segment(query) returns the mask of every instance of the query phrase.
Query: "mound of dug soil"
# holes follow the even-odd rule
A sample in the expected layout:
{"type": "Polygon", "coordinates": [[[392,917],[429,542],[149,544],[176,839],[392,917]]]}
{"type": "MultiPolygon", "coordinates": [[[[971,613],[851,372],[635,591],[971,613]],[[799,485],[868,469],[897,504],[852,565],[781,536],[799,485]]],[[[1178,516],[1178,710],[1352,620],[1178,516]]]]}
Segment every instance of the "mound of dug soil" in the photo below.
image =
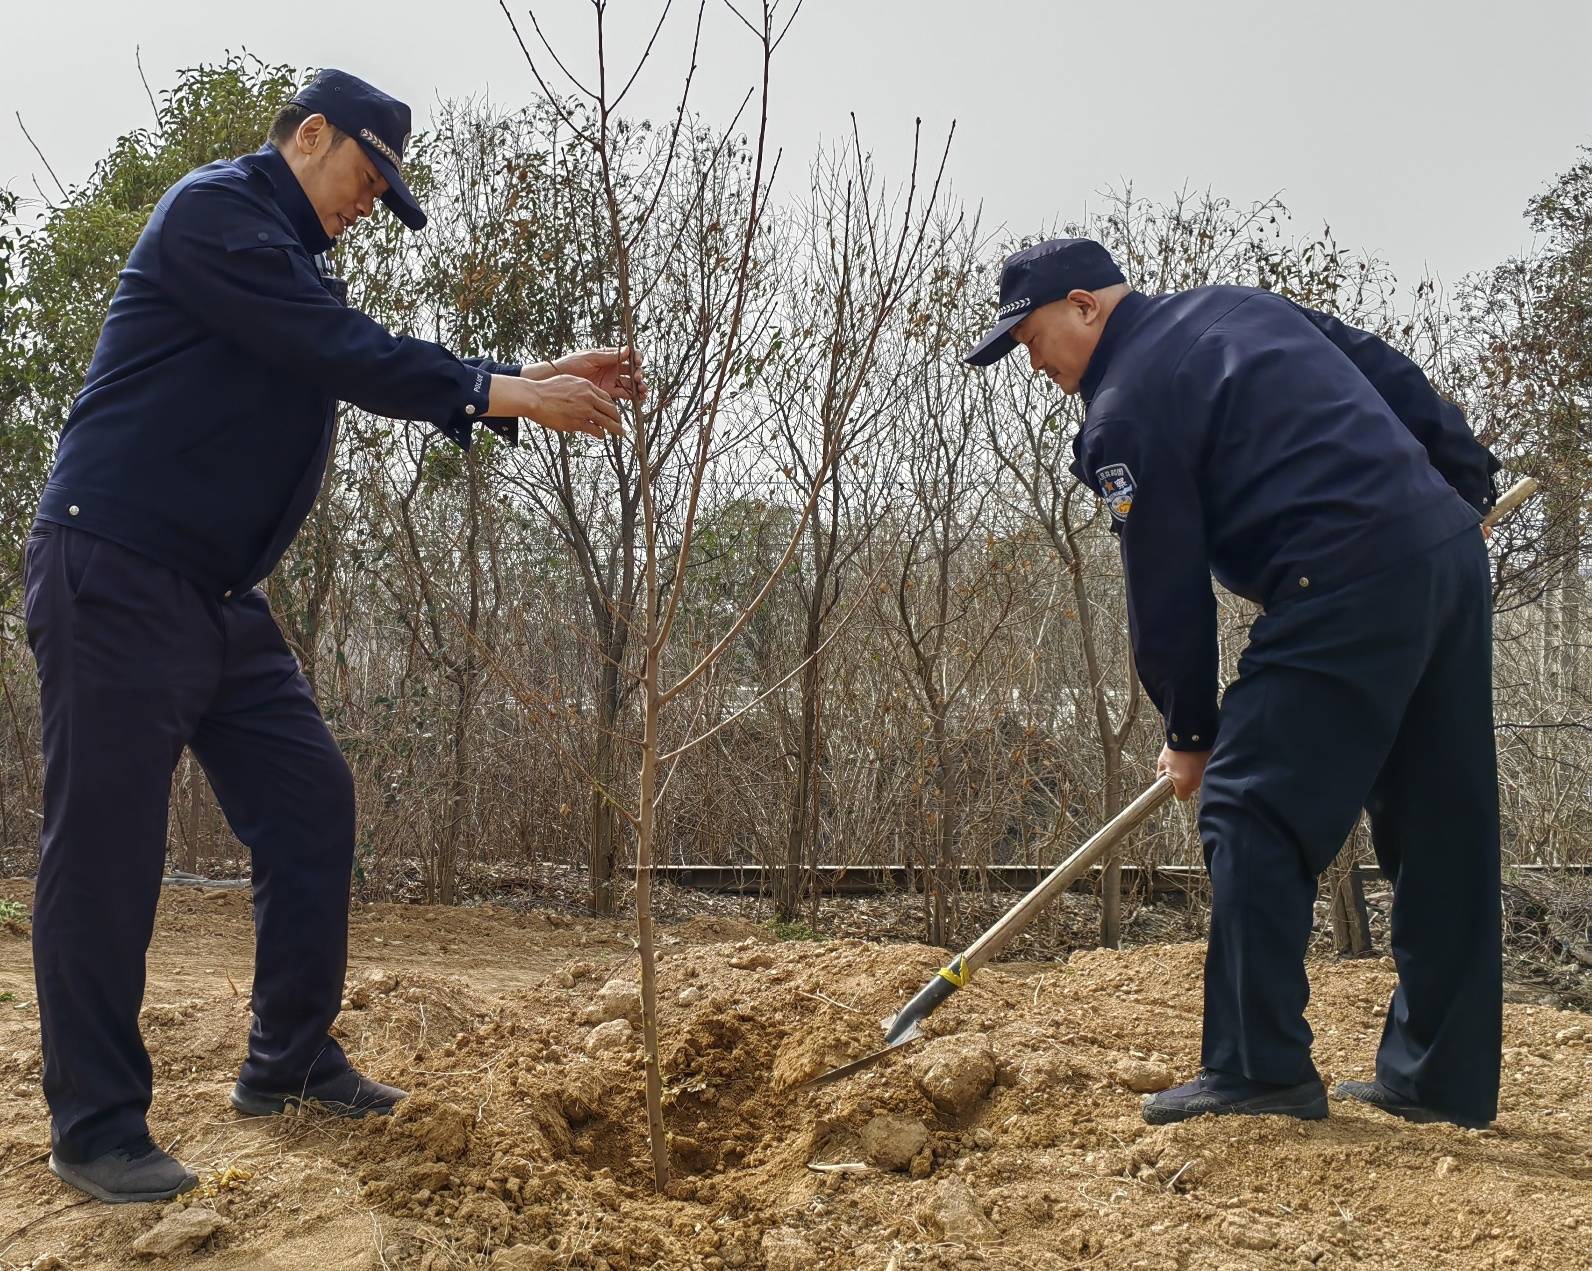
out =
{"type": "MultiPolygon", "coordinates": [[[[1588,1124],[1592,1048],[1567,1015],[1512,1010],[1505,1114],[1493,1132],[1411,1126],[1341,1104],[1327,1123],[1201,1121],[1151,1129],[1138,1120],[1138,1087],[1186,1068],[1197,1047],[1201,948],[1193,946],[1082,954],[1036,977],[989,971],[929,1020],[930,1041],[850,1081],[798,1093],[792,1086],[879,1045],[878,1019],[912,995],[939,960],[930,948],[839,943],[793,947],[746,942],[671,953],[660,963],[665,1097],[675,1175],[666,1197],[655,1195],[645,1139],[639,1029],[619,1045],[588,1051],[593,999],[620,994],[637,972],[625,964],[604,984],[580,965],[505,1003],[493,1019],[440,1047],[405,1116],[363,1127],[352,1143],[363,1200],[446,1241],[419,1258],[434,1268],[477,1261],[505,1267],[787,1267],[1030,1266],[1211,1267],[1583,1266],[1592,1206],[1588,1124]]],[[[1392,973],[1385,965],[1324,966],[1314,1018],[1328,1080],[1368,1070],[1392,973]]]]}
{"type": "MultiPolygon", "coordinates": [[[[382,914],[383,945],[359,941],[338,1034],[358,1065],[413,1092],[395,1117],[350,1124],[307,1116],[254,1122],[230,1116],[223,1103],[247,1022],[247,971],[183,930],[181,970],[158,948],[145,1023],[158,1073],[152,1126],[201,1172],[201,1189],[179,1205],[63,1210],[75,1198],[37,1164],[43,1121],[37,1090],[36,1016],[0,1011],[0,1135],[0,1271],[53,1255],[77,1271],[142,1264],[135,1243],[177,1212],[204,1243],[151,1265],[392,1271],[397,1268],[703,1268],[1121,1268],[1128,1269],[1585,1267],[1592,1234],[1592,1028],[1583,1015],[1527,1005],[1507,1006],[1503,1111],[1493,1131],[1414,1126],[1338,1103],[1325,1123],[1221,1118],[1151,1129],[1139,1119],[1140,1090],[1189,1075],[1198,1055],[1202,947],[1184,944],[1075,954],[1065,965],[987,970],[928,1020],[928,1038],[851,1080],[799,1091],[801,1081],[880,1045],[879,1020],[906,1001],[942,961],[943,950],[850,942],[775,944],[734,930],[670,931],[659,960],[663,1074],[674,1176],[666,1194],[655,1193],[646,1140],[639,1028],[631,1022],[637,967],[613,927],[496,924],[490,942],[472,926],[382,914]],[[448,941],[447,953],[427,954],[425,938],[448,941]]],[[[1368,1074],[1394,974],[1387,961],[1314,965],[1316,1058],[1327,1081],[1368,1074]]],[[[27,999],[25,947],[0,946],[0,987],[27,999]]]]}

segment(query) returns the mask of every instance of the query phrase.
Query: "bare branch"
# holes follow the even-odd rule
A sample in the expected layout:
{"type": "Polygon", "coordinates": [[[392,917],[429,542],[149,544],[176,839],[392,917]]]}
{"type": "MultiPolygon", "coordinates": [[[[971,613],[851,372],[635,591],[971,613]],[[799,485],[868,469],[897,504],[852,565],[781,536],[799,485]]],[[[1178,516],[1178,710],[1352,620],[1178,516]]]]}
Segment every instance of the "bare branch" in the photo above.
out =
{"type": "Polygon", "coordinates": [[[766,30],[761,32],[739,11],[731,0],[724,0],[725,7],[742,23],[755,39],[762,41],[766,40],[766,30]]]}
{"type": "MultiPolygon", "coordinates": [[[[660,758],[660,762],[672,760],[685,753],[744,715],[776,692],[815,660],[846,629],[890,559],[886,556],[860,592],[857,600],[820,646],[760,695],[706,732],[688,741],[660,758]]],[[[711,665],[711,657],[705,660],[711,665]]]]}
{"type": "Polygon", "coordinates": [[[546,38],[540,27],[534,8],[526,10],[534,30],[542,45],[559,69],[576,89],[589,98],[595,99],[596,95],[582,83],[566,66],[546,38]]]}
{"type": "MultiPolygon", "coordinates": [[[[613,100],[612,109],[617,110],[633,85],[651,55],[654,45],[672,7],[673,0],[665,0],[658,22],[629,79],[613,100]]],[[[694,47],[690,70],[687,72],[686,83],[689,88],[691,74],[696,70],[694,47]]],[[[700,0],[699,5],[698,29],[700,32],[700,17],[706,0],[700,0]]]]}
{"type": "Polygon", "coordinates": [[[157,127],[161,122],[159,109],[141,64],[141,47],[135,44],[135,63],[157,127]]]}
{"type": "Polygon", "coordinates": [[[15,116],[25,137],[55,183],[63,199],[70,197],[66,188],[23,123],[20,111],[16,111],[15,116]]]}
{"type": "Polygon", "coordinates": [[[528,67],[545,97],[561,120],[580,140],[593,149],[597,148],[597,141],[579,125],[558,96],[547,83],[524,41],[505,0],[498,0],[499,6],[508,21],[528,67]]]}

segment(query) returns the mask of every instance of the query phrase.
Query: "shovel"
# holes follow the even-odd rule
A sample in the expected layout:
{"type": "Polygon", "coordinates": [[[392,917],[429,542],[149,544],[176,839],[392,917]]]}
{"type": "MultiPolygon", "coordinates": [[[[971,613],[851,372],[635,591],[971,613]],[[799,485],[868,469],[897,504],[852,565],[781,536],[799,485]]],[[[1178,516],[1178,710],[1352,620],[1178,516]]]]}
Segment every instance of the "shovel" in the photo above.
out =
{"type": "MultiPolygon", "coordinates": [[[[922,1036],[921,1022],[1009,944],[1060,891],[1064,890],[1175,792],[1170,777],[1163,776],[1074,852],[960,955],[938,971],[901,1011],[882,1022],[886,1044],[878,1050],[801,1083],[796,1089],[820,1086],[866,1069],[922,1036]]],[[[1536,480],[1526,476],[1502,495],[1481,523],[1489,530],[1538,490],[1536,480]]]]}

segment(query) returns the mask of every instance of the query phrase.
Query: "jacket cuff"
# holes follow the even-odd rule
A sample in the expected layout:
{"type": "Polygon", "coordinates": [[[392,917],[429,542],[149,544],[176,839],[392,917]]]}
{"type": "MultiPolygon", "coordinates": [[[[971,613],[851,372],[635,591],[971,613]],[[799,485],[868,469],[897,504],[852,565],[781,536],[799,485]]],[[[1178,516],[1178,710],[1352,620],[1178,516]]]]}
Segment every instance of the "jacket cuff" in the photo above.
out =
{"type": "Polygon", "coordinates": [[[517,446],[519,439],[519,419],[514,417],[489,417],[481,420],[494,434],[507,441],[510,446],[517,446]]]}
{"type": "Polygon", "coordinates": [[[452,416],[437,425],[440,431],[462,449],[468,450],[471,443],[474,422],[485,419],[490,393],[491,372],[486,366],[476,367],[466,366],[462,398],[452,416]]]}
{"type": "Polygon", "coordinates": [[[1219,720],[1213,715],[1205,719],[1178,720],[1175,724],[1168,723],[1165,730],[1165,740],[1167,747],[1175,751],[1190,751],[1197,752],[1210,750],[1215,742],[1219,720]]]}
{"type": "Polygon", "coordinates": [[[1483,472],[1480,479],[1472,487],[1475,492],[1475,497],[1462,491],[1462,495],[1476,510],[1480,516],[1485,517],[1495,505],[1501,493],[1498,484],[1498,476],[1503,466],[1500,460],[1489,450],[1484,447],[1480,449],[1484,457],[1483,472]]]}

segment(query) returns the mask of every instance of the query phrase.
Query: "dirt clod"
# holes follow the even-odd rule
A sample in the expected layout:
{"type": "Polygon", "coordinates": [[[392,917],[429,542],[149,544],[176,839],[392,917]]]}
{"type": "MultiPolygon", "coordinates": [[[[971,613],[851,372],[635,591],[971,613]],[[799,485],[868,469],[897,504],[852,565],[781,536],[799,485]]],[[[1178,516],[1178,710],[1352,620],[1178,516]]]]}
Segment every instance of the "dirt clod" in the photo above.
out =
{"type": "Polygon", "coordinates": [[[400,987],[399,977],[385,970],[373,969],[366,972],[349,989],[345,999],[350,1009],[365,1009],[375,999],[394,992],[400,987]]]}
{"type": "Polygon", "coordinates": [[[171,1257],[196,1250],[226,1225],[226,1221],[213,1210],[194,1206],[171,1213],[133,1242],[133,1252],[141,1257],[152,1259],[171,1257]]]}
{"type": "Polygon", "coordinates": [[[588,1053],[594,1055],[611,1050],[629,1049],[632,1043],[634,1031],[629,1021],[625,1019],[614,1019],[594,1027],[586,1040],[585,1047],[588,1053]]]}
{"type": "Polygon", "coordinates": [[[601,1024],[624,1019],[634,1026],[640,1026],[642,1017],[642,1005],[639,985],[631,981],[615,979],[608,982],[601,988],[582,1013],[582,1022],[590,1024],[601,1024]]]}
{"type": "Polygon", "coordinates": [[[1170,1088],[1173,1084],[1173,1074],[1166,1065],[1131,1057],[1118,1061],[1112,1073],[1117,1083],[1131,1091],[1141,1093],[1152,1093],[1170,1088]]]}
{"type": "Polygon", "coordinates": [[[986,1214],[983,1206],[966,1181],[956,1175],[949,1175],[936,1184],[929,1200],[920,1207],[916,1215],[919,1221],[948,1240],[966,1243],[976,1243],[994,1239],[998,1233],[986,1214]]]}
{"type": "Polygon", "coordinates": [[[414,1142],[425,1155],[437,1161],[457,1161],[468,1152],[473,1118],[461,1109],[426,1092],[420,1092],[411,1095],[399,1104],[392,1117],[392,1130],[414,1142]]]}
{"type": "Polygon", "coordinates": [[[940,1111],[955,1115],[965,1113],[994,1086],[996,1072],[994,1053],[987,1035],[986,1034],[954,1035],[932,1041],[915,1060],[912,1071],[919,1087],[940,1111]]]}
{"type": "Polygon", "coordinates": [[[920,1119],[910,1117],[881,1114],[874,1117],[862,1128],[861,1141],[864,1154],[869,1162],[887,1170],[904,1170],[924,1148],[928,1138],[928,1131],[920,1119]]]}
{"type": "Polygon", "coordinates": [[[774,1228],[765,1233],[761,1240],[760,1251],[767,1271],[807,1271],[818,1264],[811,1245],[799,1232],[786,1228],[774,1228]]]}
{"type": "Polygon", "coordinates": [[[1221,1235],[1224,1242],[1234,1247],[1257,1251],[1273,1249],[1278,1243],[1276,1234],[1250,1214],[1241,1213],[1228,1216],[1222,1223],[1221,1235]]]}

